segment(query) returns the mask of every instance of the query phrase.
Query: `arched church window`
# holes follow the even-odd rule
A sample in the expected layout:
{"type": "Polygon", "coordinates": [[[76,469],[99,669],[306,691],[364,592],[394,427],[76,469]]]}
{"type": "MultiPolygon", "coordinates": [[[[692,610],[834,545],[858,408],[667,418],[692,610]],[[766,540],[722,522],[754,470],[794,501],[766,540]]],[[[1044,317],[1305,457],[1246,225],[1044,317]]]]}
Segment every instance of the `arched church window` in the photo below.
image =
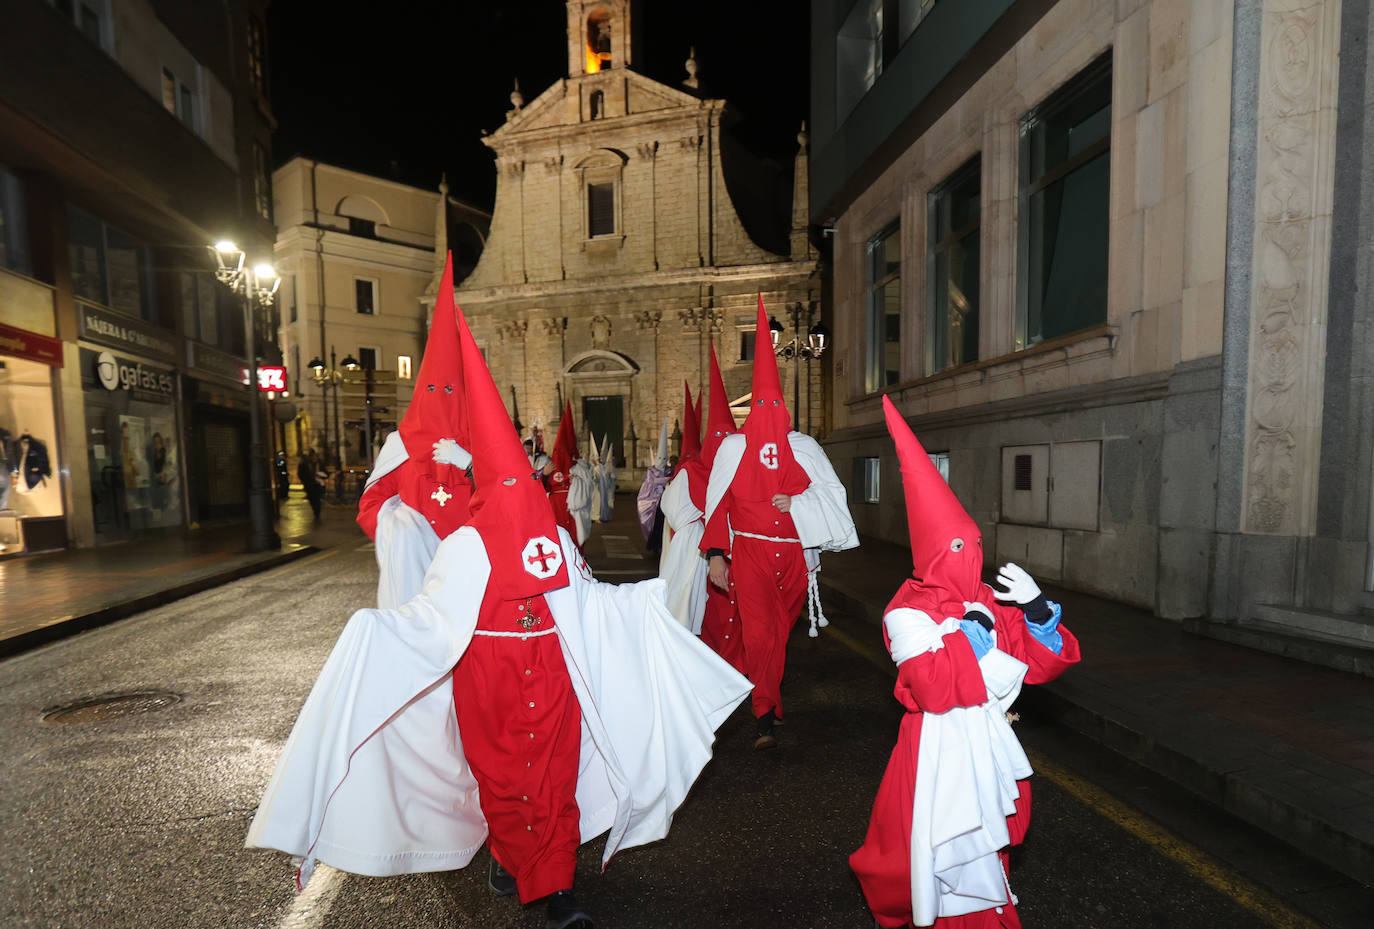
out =
{"type": "Polygon", "coordinates": [[[598,9],[589,16],[587,22],[587,73],[595,73],[612,67],[612,30],[610,14],[603,9],[598,9]]]}
{"type": "Polygon", "coordinates": [[[600,90],[596,90],[591,93],[589,97],[589,103],[590,119],[595,120],[601,118],[604,114],[604,92],[600,90]]]}

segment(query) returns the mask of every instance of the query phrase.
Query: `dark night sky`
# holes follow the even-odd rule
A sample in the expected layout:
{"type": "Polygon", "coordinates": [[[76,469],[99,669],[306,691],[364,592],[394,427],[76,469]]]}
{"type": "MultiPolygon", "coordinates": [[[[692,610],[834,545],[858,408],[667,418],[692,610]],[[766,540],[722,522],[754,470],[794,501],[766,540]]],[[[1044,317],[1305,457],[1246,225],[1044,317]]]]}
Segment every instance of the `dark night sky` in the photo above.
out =
{"type": "MultiPolygon", "coordinates": [[[[388,0],[357,6],[311,0],[275,0],[269,13],[271,98],[279,126],[273,145],[278,164],[299,155],[433,189],[442,171],[447,171],[453,196],[490,210],[496,181],[490,151],[480,141],[480,132],[501,126],[515,77],[528,103],[566,73],[565,4],[560,0],[491,0],[485,3],[388,0]],[[365,15],[341,14],[341,10],[368,9],[365,15]]],[[[641,36],[633,69],[672,86],[687,77],[682,64],[694,44],[706,93],[729,100],[746,118],[749,142],[759,153],[791,156],[809,94],[808,3],[804,0],[646,0],[636,9],[635,32],[641,36]]]]}

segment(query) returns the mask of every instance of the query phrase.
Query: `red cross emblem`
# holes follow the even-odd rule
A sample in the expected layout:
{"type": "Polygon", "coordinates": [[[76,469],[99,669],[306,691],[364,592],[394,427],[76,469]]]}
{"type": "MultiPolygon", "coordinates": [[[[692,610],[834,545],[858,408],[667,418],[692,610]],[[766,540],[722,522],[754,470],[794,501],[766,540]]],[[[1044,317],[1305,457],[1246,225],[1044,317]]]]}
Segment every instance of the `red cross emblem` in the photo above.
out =
{"type": "Polygon", "coordinates": [[[541,536],[530,539],[522,551],[522,567],[533,576],[541,579],[551,577],[556,573],[562,564],[563,558],[562,552],[556,544],[546,537],[541,536]]]}
{"type": "Polygon", "coordinates": [[[768,442],[761,446],[759,453],[759,459],[762,465],[771,470],[777,470],[779,466],[778,461],[778,447],[776,443],[768,442]]]}

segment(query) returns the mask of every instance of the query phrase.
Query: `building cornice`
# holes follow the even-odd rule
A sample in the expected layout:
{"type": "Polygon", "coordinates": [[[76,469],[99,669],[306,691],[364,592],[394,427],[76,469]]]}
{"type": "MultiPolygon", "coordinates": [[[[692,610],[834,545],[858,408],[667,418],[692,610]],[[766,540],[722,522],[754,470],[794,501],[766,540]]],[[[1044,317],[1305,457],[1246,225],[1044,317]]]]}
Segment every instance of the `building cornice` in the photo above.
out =
{"type": "Polygon", "coordinates": [[[714,285],[755,280],[761,277],[788,277],[809,278],[817,268],[817,261],[787,261],[723,267],[709,267],[629,273],[621,275],[599,277],[593,280],[558,280],[500,285],[468,289],[457,288],[456,295],[459,303],[473,305],[496,301],[641,290],[675,286],[706,284],[714,285]]]}

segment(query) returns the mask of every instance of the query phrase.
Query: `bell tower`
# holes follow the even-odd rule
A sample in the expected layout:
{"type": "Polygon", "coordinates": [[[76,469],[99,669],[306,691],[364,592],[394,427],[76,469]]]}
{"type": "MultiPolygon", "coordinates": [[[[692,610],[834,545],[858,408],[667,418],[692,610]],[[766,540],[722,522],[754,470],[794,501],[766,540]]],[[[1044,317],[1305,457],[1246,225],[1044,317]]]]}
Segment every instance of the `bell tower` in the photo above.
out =
{"type": "Polygon", "coordinates": [[[568,76],[573,77],[629,66],[632,62],[633,37],[632,32],[632,0],[567,0],[568,76]]]}

